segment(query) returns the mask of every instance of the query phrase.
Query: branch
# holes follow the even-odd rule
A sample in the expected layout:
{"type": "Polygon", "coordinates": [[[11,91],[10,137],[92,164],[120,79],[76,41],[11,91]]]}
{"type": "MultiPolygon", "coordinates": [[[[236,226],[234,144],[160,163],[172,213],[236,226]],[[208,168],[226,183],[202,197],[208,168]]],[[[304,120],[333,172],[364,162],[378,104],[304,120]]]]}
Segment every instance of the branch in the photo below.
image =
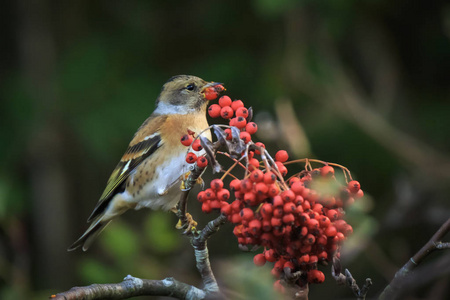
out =
{"type": "Polygon", "coordinates": [[[206,293],[202,290],[190,285],[178,281],[173,278],[167,278],[163,280],[149,280],[136,278],[129,275],[120,283],[112,284],[94,284],[84,287],[74,287],[68,291],[51,296],[50,299],[57,300],[74,300],[81,299],[85,300],[102,299],[124,299],[132,297],[145,295],[158,296],[168,296],[180,299],[193,300],[205,299],[206,293]]]}
{"type": "Polygon", "coordinates": [[[449,243],[444,243],[440,240],[450,231],[450,217],[423,247],[412,257],[408,261],[395,275],[393,279],[390,283],[384,290],[378,299],[384,300],[385,299],[394,299],[398,295],[404,284],[405,280],[412,272],[428,255],[436,250],[449,249],[449,243]]]}
{"type": "Polygon", "coordinates": [[[366,278],[366,280],[362,288],[360,289],[352,275],[348,269],[345,269],[345,275],[341,273],[341,267],[339,258],[333,256],[333,261],[331,271],[333,277],[339,285],[346,285],[351,288],[352,292],[356,296],[358,300],[364,300],[371,285],[372,285],[372,281],[370,278],[366,278]]]}

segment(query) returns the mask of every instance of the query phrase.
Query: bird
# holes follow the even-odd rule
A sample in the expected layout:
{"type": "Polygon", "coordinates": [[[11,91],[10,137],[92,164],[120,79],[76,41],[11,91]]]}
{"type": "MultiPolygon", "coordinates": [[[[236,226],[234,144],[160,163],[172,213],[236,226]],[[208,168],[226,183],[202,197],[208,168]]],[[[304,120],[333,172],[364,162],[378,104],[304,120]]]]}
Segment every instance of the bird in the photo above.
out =
{"type": "Polygon", "coordinates": [[[111,221],[128,210],[145,208],[168,211],[174,208],[178,202],[181,191],[180,187],[183,176],[189,172],[189,166],[185,159],[187,151],[180,141],[181,137],[186,134],[201,134],[210,140],[212,135],[209,130],[203,131],[209,127],[206,116],[207,102],[212,99],[211,90],[215,93],[215,97],[224,90],[223,84],[216,82],[208,82],[198,77],[190,75],[178,75],[171,78],[164,84],[156,101],[155,109],[137,130],[124,154],[109,178],[105,189],[93,211],[88,219],[90,225],[83,235],[66,250],[71,251],[81,247],[84,252],[89,248],[95,239],[111,221]]]}

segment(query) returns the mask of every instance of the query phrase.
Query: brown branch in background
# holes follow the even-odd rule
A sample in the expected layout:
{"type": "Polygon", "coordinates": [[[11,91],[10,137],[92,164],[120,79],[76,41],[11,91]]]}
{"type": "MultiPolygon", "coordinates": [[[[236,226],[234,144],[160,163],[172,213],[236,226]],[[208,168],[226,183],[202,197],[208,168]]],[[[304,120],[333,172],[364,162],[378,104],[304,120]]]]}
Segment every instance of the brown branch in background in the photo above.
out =
{"type": "Polygon", "coordinates": [[[384,290],[380,296],[379,299],[383,300],[388,299],[394,299],[398,296],[404,285],[405,281],[411,274],[414,270],[428,255],[437,250],[449,249],[449,243],[444,243],[440,240],[450,231],[450,217],[439,229],[427,243],[412,257],[408,261],[395,275],[393,280],[390,283],[384,290]]]}
{"type": "Polygon", "coordinates": [[[369,289],[372,284],[371,278],[367,278],[362,288],[357,285],[356,281],[348,269],[345,269],[345,275],[341,273],[341,268],[340,259],[336,257],[333,257],[333,261],[331,269],[332,275],[333,277],[339,285],[346,285],[351,288],[352,292],[356,296],[358,300],[363,300],[365,299],[369,289]]]}
{"type": "Polygon", "coordinates": [[[168,278],[161,280],[149,280],[137,278],[128,275],[121,283],[109,284],[95,284],[84,287],[74,287],[68,291],[51,296],[50,299],[59,300],[75,300],[82,299],[86,300],[103,299],[124,299],[137,296],[149,295],[152,296],[168,296],[180,299],[192,300],[205,299],[205,292],[193,286],[178,281],[172,278],[168,278]]]}

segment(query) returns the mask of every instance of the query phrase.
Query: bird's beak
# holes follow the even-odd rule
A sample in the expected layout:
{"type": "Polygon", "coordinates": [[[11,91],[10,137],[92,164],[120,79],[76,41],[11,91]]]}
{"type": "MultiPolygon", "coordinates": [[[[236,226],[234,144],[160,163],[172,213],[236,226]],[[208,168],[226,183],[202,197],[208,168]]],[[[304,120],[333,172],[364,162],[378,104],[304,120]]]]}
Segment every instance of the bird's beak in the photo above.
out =
{"type": "Polygon", "coordinates": [[[222,83],[215,82],[211,82],[209,83],[208,83],[203,87],[202,92],[207,100],[212,100],[217,98],[218,94],[222,93],[221,92],[226,90],[222,83]]]}

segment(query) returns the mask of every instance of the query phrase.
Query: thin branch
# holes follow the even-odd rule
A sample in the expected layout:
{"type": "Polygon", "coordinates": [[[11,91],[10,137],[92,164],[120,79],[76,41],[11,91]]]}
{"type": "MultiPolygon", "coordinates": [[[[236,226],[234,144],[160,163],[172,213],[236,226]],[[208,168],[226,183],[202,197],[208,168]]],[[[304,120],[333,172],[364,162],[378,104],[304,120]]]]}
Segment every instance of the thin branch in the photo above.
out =
{"type": "Polygon", "coordinates": [[[390,283],[384,290],[378,299],[395,299],[398,295],[402,288],[405,280],[411,273],[428,255],[437,250],[445,249],[449,249],[449,243],[444,243],[440,240],[450,231],[450,217],[423,247],[412,257],[408,261],[395,275],[393,279],[390,283]]]}
{"type": "Polygon", "coordinates": [[[341,266],[340,261],[337,257],[333,257],[333,261],[331,271],[333,277],[339,285],[346,285],[351,288],[352,292],[356,296],[358,300],[363,300],[365,299],[369,289],[372,284],[372,280],[370,278],[366,278],[365,282],[362,288],[357,285],[356,281],[348,269],[345,269],[345,275],[341,273],[341,266]]]}
{"type": "Polygon", "coordinates": [[[154,296],[166,296],[173,297],[178,299],[195,300],[205,299],[206,295],[205,291],[202,290],[190,285],[178,281],[173,278],[168,278],[161,280],[149,280],[137,278],[128,275],[121,283],[109,284],[93,284],[89,286],[81,287],[74,287],[68,291],[51,296],[50,299],[57,300],[76,300],[81,299],[85,300],[104,299],[126,299],[131,297],[147,295],[154,296]]]}

